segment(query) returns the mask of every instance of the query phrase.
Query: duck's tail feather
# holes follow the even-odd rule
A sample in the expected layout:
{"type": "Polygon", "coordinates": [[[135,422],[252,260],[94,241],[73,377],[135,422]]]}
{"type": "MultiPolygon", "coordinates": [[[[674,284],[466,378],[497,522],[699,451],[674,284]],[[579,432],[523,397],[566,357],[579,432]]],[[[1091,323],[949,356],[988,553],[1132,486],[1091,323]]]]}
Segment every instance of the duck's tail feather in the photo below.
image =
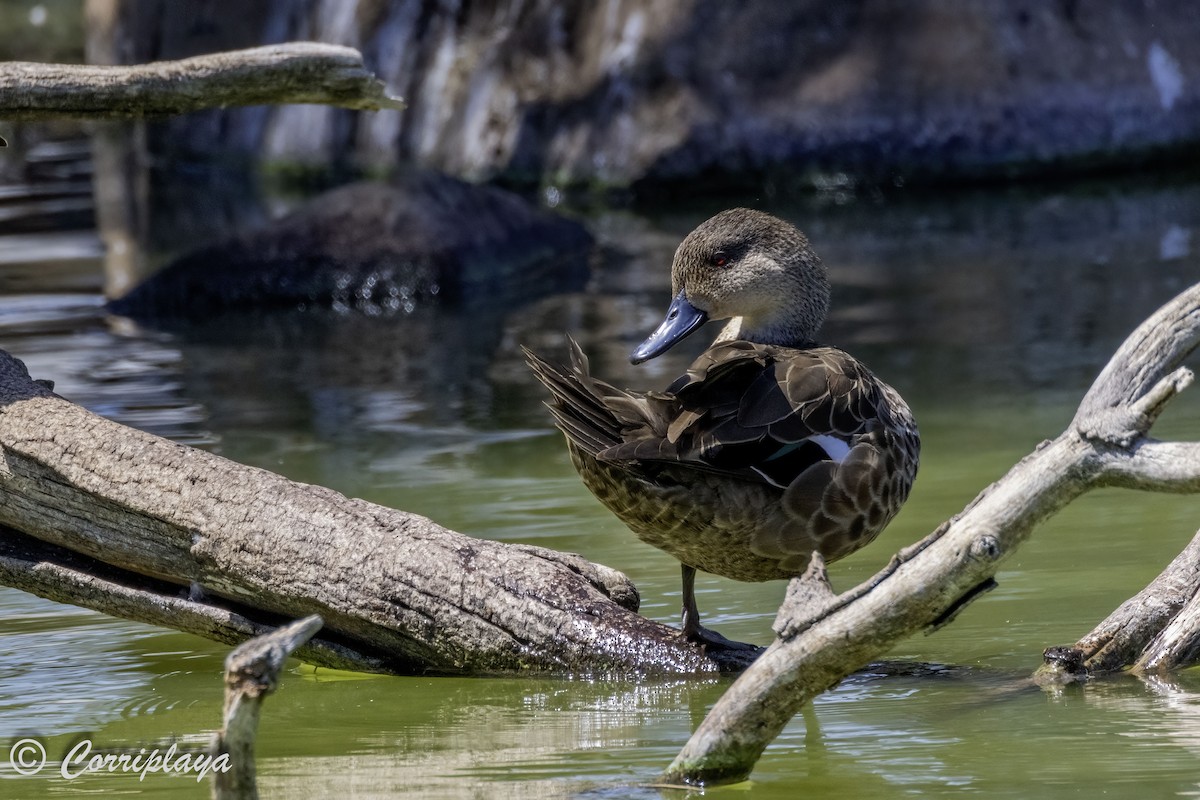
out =
{"type": "Polygon", "coordinates": [[[592,456],[624,442],[622,434],[624,425],[604,400],[605,395],[620,394],[616,389],[592,378],[589,373],[587,358],[574,340],[568,337],[571,351],[571,367],[552,364],[526,348],[522,347],[528,364],[541,383],[550,391],[552,398],[546,404],[553,416],[557,425],[572,443],[585,452],[592,456]]]}

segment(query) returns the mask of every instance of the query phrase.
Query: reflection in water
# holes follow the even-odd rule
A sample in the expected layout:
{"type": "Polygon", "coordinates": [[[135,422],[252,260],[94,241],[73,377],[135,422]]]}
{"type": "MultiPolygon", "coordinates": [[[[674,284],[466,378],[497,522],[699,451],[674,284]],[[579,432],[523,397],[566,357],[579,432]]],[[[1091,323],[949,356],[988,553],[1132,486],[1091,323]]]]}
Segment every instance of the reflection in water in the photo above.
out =
{"type": "Polygon", "coordinates": [[[186,395],[179,374],[181,353],[170,337],[156,334],[132,338],[115,334],[105,322],[102,299],[94,295],[20,295],[0,298],[0,346],[23,360],[32,377],[53,379],[56,392],[110,419],[194,446],[214,443],[214,436],[206,429],[207,413],[186,395]]]}
{"type": "MultiPolygon", "coordinates": [[[[836,298],[825,338],[860,355],[906,395],[928,402],[974,403],[999,396],[1030,396],[1029,389],[1076,398],[1119,342],[1143,317],[1198,276],[1197,259],[1175,247],[1162,259],[1161,236],[1200,227],[1200,187],[1038,197],[980,195],[971,202],[945,203],[929,199],[914,203],[781,210],[807,230],[832,271],[836,298]]],[[[546,427],[537,392],[529,383],[518,344],[560,352],[565,331],[581,339],[597,373],[620,385],[651,387],[667,383],[703,345],[703,333],[665,357],[635,369],[627,363],[627,351],[653,325],[667,301],[670,257],[677,241],[709,208],[652,223],[617,213],[594,221],[605,250],[588,293],[553,296],[522,308],[482,305],[469,311],[422,310],[393,320],[324,312],[224,316],[174,330],[184,381],[193,399],[212,414],[217,427],[313,428],[320,438],[367,438],[378,432],[469,438],[481,429],[546,427]]]]}
{"type": "MultiPolygon", "coordinates": [[[[417,511],[467,533],[570,550],[627,571],[642,590],[645,614],[673,621],[678,603],[677,564],[636,541],[579,486],[518,347],[561,353],[564,332],[579,337],[597,373],[622,386],[665,386],[705,344],[700,336],[641,368],[628,365],[627,353],[658,321],[670,296],[667,266],[679,238],[717,208],[707,205],[653,216],[601,211],[587,220],[602,244],[587,291],[545,298],[519,308],[425,309],[388,319],[314,311],[219,317],[160,332],[102,316],[97,283],[82,284],[83,261],[69,262],[48,287],[29,282],[34,265],[2,262],[25,277],[0,284],[0,346],[26,360],[34,376],[55,379],[59,393],[120,421],[373,501],[417,511]]],[[[1081,394],[1118,342],[1144,316],[1200,275],[1192,250],[1200,223],[1200,186],[1105,186],[1078,193],[991,193],[771,209],[799,223],[831,268],[836,299],[826,338],[852,350],[910,399],[925,437],[925,460],[910,504],[878,543],[833,568],[839,590],[867,577],[898,547],[927,532],[1038,442],[1066,425],[1081,394]]],[[[1167,690],[1134,682],[1099,684],[1053,698],[1012,686],[1035,667],[1045,646],[1072,641],[1155,575],[1195,531],[1195,500],[1109,492],[1084,498],[1039,531],[999,575],[1001,586],[936,635],[904,642],[896,656],[970,666],[938,676],[857,676],[824,696],[769,749],[754,776],[754,797],[821,797],[976,794],[1028,798],[1090,795],[1098,785],[1123,781],[1161,796],[1196,793],[1194,714],[1200,689],[1189,672],[1167,690]]],[[[635,785],[654,781],[722,690],[724,683],[635,684],[533,680],[351,679],[307,670],[289,677],[264,710],[261,771],[264,788],[281,796],[470,797],[658,796],[635,785]]],[[[65,734],[92,728],[108,741],[150,741],[215,727],[219,711],[221,646],[63,608],[0,589],[6,623],[0,634],[0,725],[12,733],[27,726],[65,734]]],[[[735,638],[764,641],[784,586],[702,578],[697,586],[718,627],[735,638]]],[[[76,785],[22,780],[22,796],[121,791],[200,796],[184,781],[145,783],[98,776],[76,785]]],[[[1192,436],[1200,426],[1200,402],[1185,393],[1160,424],[1164,436],[1192,436]]]]}
{"type": "Polygon", "coordinates": [[[139,626],[106,620],[97,613],[41,601],[12,589],[0,589],[0,692],[0,743],[25,735],[49,736],[82,729],[95,728],[120,715],[143,689],[149,678],[138,658],[129,652],[127,638],[139,626]]]}
{"type": "MultiPolygon", "coordinates": [[[[1119,734],[1136,742],[1128,756],[1131,761],[1141,759],[1166,742],[1183,749],[1195,759],[1200,759],[1200,676],[1193,670],[1175,675],[1140,675],[1140,683],[1130,680],[1102,684],[1082,695],[1082,700],[1092,705],[1124,715],[1136,722],[1128,729],[1119,734]]],[[[1186,796],[1200,796],[1200,771],[1197,771],[1192,792],[1186,792],[1186,796]]]]}

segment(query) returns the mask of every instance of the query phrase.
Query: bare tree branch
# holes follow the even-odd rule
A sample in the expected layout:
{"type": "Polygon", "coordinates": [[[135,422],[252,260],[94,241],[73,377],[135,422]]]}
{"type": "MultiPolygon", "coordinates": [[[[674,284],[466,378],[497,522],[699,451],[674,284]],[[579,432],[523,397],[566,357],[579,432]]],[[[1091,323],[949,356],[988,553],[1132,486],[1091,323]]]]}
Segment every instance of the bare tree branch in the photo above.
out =
{"type": "Polygon", "coordinates": [[[1200,307],[1196,300],[1197,287],[1192,287],[1176,297],[1130,334],[1097,378],[1083,399],[1071,425],[1082,437],[1104,439],[1126,448],[1137,436],[1146,434],[1165,402],[1191,382],[1191,376],[1178,368],[1196,347],[1196,330],[1200,323],[1200,307]]]}
{"type": "Polygon", "coordinates": [[[122,118],[185,113],[215,107],[294,103],[316,103],[371,110],[404,107],[364,65],[361,53],[351,48],[311,42],[297,42],[132,66],[72,65],[14,62],[0,64],[0,119],[60,118],[65,116],[122,118]]]}
{"type": "Polygon", "coordinates": [[[1124,603],[1074,645],[1048,648],[1045,654],[1045,662],[1034,676],[1036,681],[1045,685],[1086,680],[1092,676],[1117,671],[1133,665],[1135,671],[1155,672],[1178,667],[1196,659],[1196,653],[1188,647],[1187,640],[1195,635],[1195,616],[1183,614],[1186,606],[1195,604],[1200,593],[1200,531],[1183,550],[1142,592],[1124,603]]]}
{"type": "Polygon", "coordinates": [[[1193,583],[1191,597],[1176,616],[1163,629],[1147,647],[1134,666],[1135,671],[1142,673],[1156,673],[1169,671],[1194,664],[1200,657],[1200,592],[1196,591],[1198,583],[1193,583]]]}
{"type": "MultiPolygon", "coordinates": [[[[54,601],[82,606],[114,616],[189,632],[226,644],[237,644],[272,631],[275,626],[256,620],[216,603],[209,597],[190,598],[188,590],[180,586],[123,572],[101,562],[56,548],[6,526],[0,526],[0,584],[23,590],[54,601]]],[[[297,657],[311,664],[339,669],[374,672],[388,672],[385,661],[341,644],[325,640],[316,640],[299,647],[297,657]]]]}
{"type": "Polygon", "coordinates": [[[282,628],[247,641],[230,653],[225,662],[225,683],[224,724],[213,745],[216,757],[224,755],[229,759],[231,769],[214,771],[212,797],[216,800],[256,800],[258,796],[254,750],[263,700],[277,688],[279,676],[289,656],[318,632],[322,626],[321,617],[313,615],[294,622],[282,628]]]}
{"type": "Polygon", "coordinates": [[[1179,493],[1192,493],[1200,491],[1200,443],[1190,442],[1163,442],[1144,439],[1135,442],[1125,451],[1114,454],[1105,461],[1102,479],[1105,484],[1143,490],[1179,493]]]}

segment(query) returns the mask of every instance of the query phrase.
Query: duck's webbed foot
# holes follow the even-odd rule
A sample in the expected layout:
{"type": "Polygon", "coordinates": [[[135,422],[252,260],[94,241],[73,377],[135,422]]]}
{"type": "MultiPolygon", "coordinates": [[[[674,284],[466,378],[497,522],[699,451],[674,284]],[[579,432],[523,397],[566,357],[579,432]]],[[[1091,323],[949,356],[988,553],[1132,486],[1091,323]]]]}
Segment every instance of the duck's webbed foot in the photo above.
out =
{"type": "Polygon", "coordinates": [[[730,640],[718,633],[700,625],[694,594],[695,569],[683,564],[682,573],[683,599],[682,620],[682,635],[689,641],[707,648],[726,650],[755,651],[761,649],[754,645],[730,640]]]}
{"type": "Polygon", "coordinates": [[[689,626],[688,621],[685,614],[684,625],[681,633],[689,641],[708,649],[732,650],[741,651],[757,651],[761,648],[751,644],[730,640],[717,632],[701,626],[698,622],[689,626]]]}

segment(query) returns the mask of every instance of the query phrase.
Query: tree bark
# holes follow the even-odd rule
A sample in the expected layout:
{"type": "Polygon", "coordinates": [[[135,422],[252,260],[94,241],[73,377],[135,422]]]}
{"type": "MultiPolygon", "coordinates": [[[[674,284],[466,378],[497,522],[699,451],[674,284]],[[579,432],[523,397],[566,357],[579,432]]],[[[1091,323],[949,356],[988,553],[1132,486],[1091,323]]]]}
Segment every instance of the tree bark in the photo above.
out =
{"type": "Polygon", "coordinates": [[[266,104],[315,103],[370,110],[403,108],[402,101],[389,95],[381,82],[365,68],[361,54],[352,48],[311,42],[296,42],[126,67],[9,62],[0,64],[0,119],[33,119],[69,117],[122,118],[178,114],[209,108],[266,104]]]}
{"type": "MultiPolygon", "coordinates": [[[[1146,435],[1165,404],[1192,381],[1192,372],[1179,366],[1200,342],[1200,283],[1177,296],[1131,334],[1089,390],[1069,428],[1055,440],[1044,442],[962,511],[924,539],[896,555],[889,565],[867,582],[838,596],[832,592],[819,558],[804,576],[794,579],[775,625],[778,638],[720,699],[663,776],[668,783],[709,784],[744,780],[765,748],[803,705],[919,629],[939,627],[992,585],[998,566],[1029,536],[1034,526],[1088,489],[1105,485],[1175,492],[1200,492],[1200,444],[1157,442],[1146,435]]],[[[1182,629],[1161,652],[1163,663],[1180,664],[1196,657],[1196,640],[1180,634],[1195,630],[1200,602],[1194,595],[1174,619],[1182,629]]]]}
{"type": "Polygon", "coordinates": [[[370,504],[134,430],[90,413],[31,380],[22,363],[0,351],[0,523],[24,534],[0,529],[0,581],[46,597],[227,642],[241,641],[289,619],[319,613],[326,628],[297,654],[313,664],[389,673],[550,671],[577,674],[710,674],[744,667],[754,654],[702,653],[670,628],[637,615],[638,591],[623,574],[571,554],[476,539],[446,529],[418,515],[370,504]]]}

